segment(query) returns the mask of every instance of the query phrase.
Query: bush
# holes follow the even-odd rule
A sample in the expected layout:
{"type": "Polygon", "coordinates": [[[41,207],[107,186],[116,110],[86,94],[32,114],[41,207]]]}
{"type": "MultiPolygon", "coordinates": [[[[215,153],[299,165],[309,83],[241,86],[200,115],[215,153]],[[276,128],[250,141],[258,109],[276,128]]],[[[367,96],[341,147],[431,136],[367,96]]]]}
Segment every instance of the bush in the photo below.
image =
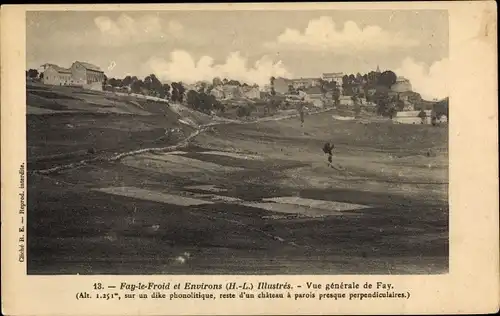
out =
{"type": "Polygon", "coordinates": [[[237,112],[237,116],[240,117],[246,117],[250,116],[253,111],[252,107],[248,105],[244,106],[242,106],[238,107],[237,112]]]}

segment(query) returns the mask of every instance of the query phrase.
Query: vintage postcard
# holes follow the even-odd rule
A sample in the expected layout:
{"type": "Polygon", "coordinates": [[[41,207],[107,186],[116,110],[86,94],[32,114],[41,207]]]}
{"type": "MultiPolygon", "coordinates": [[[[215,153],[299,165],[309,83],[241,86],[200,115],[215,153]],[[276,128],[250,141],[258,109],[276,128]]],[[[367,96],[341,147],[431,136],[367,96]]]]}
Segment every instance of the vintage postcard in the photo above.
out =
{"type": "Polygon", "coordinates": [[[2,312],[7,315],[354,314],[438,314],[494,312],[499,308],[497,41],[496,3],[490,1],[446,2],[123,5],[49,5],[3,6],[1,15],[2,237],[2,312]]]}

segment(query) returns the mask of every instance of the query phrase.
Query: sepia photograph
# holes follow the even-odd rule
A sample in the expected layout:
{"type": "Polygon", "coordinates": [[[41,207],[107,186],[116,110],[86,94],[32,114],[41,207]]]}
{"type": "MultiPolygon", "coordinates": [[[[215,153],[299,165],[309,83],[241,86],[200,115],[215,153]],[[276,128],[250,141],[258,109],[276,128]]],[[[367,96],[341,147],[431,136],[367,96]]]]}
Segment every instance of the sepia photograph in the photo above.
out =
{"type": "Polygon", "coordinates": [[[26,263],[28,275],[440,275],[449,273],[449,31],[448,10],[305,10],[246,10],[26,11],[26,176],[26,199],[27,225],[26,263]]]}

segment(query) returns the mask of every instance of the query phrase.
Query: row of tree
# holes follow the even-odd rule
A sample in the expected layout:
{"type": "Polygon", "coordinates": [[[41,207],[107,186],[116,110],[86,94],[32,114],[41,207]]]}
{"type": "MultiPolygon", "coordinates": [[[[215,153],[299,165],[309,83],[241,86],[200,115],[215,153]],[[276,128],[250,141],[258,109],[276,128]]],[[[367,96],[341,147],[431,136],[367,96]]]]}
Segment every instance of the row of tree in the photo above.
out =
{"type": "Polygon", "coordinates": [[[189,106],[195,110],[205,113],[209,114],[213,111],[217,111],[222,112],[224,111],[224,106],[212,95],[203,91],[188,90],[186,97],[186,101],[189,106]]]}
{"type": "Polygon", "coordinates": [[[181,82],[172,82],[171,84],[163,83],[153,74],[151,74],[142,80],[134,76],[127,76],[122,79],[112,78],[108,79],[105,75],[105,79],[103,83],[104,86],[108,85],[114,88],[125,88],[130,89],[131,92],[139,94],[145,94],[171,100],[174,102],[183,102],[184,96],[186,90],[181,82]]]}
{"type": "Polygon", "coordinates": [[[361,75],[360,73],[355,74],[343,75],[342,82],[343,94],[355,98],[364,98],[369,102],[375,102],[377,109],[377,115],[392,117],[396,112],[404,109],[404,102],[399,99],[398,95],[390,94],[391,86],[395,84],[397,79],[397,75],[392,70],[388,70],[383,72],[378,72],[372,71],[366,74],[361,75]]]}
{"type": "Polygon", "coordinates": [[[344,75],[342,79],[342,86],[344,95],[353,96],[359,96],[370,97],[368,90],[372,89],[376,89],[385,88],[390,89],[392,85],[396,82],[397,78],[396,74],[392,70],[388,70],[381,73],[372,71],[367,74],[362,75],[359,73],[355,75],[352,74],[348,75],[344,75]]]}
{"type": "MultiPolygon", "coordinates": [[[[396,74],[391,69],[383,72],[373,71],[363,75],[359,73],[355,74],[344,75],[342,79],[342,87],[343,95],[347,96],[351,96],[357,106],[359,98],[364,98],[368,101],[374,102],[377,106],[378,115],[391,116],[397,111],[403,110],[404,106],[404,102],[397,97],[389,93],[392,85],[396,82],[397,78],[396,74]]],[[[340,90],[335,81],[330,82],[320,79],[320,88],[323,93],[331,92],[334,103],[338,105],[341,94],[340,90]]],[[[274,85],[275,77],[270,77],[271,95],[275,95],[274,85]]],[[[290,85],[288,94],[299,94],[299,90],[290,85]]]]}
{"type": "Polygon", "coordinates": [[[44,75],[42,74],[44,73],[40,74],[37,69],[30,69],[26,71],[25,72],[26,78],[35,79],[41,78],[40,77],[40,75],[44,75]]]}
{"type": "Polygon", "coordinates": [[[215,77],[214,79],[213,77],[212,83],[213,87],[225,85],[229,85],[241,87],[258,87],[258,85],[256,84],[250,85],[244,82],[242,84],[240,81],[232,79],[229,79],[225,78],[221,80],[219,77],[215,77]]]}

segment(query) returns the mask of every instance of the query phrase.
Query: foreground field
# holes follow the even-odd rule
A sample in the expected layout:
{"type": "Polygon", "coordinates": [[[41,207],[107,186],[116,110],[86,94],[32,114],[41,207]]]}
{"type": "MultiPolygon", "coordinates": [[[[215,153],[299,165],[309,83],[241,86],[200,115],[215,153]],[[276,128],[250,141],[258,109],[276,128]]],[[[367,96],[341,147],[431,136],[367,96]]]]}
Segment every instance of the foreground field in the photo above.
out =
{"type": "MultiPolygon", "coordinates": [[[[406,126],[383,123],[362,124],[352,121],[337,121],[328,113],[307,116],[304,128],[294,119],[246,124],[223,124],[199,134],[186,146],[175,152],[158,151],[128,156],[113,162],[102,161],[46,175],[30,174],[28,199],[29,227],[28,272],[35,274],[134,274],[143,273],[188,274],[193,273],[220,274],[343,274],[347,273],[392,274],[445,273],[448,269],[448,184],[447,129],[428,126],[406,126]],[[334,161],[338,169],[328,168],[321,147],[328,140],[336,144],[334,161]]],[[[114,142],[113,136],[91,140],[81,134],[66,140],[79,145],[85,138],[91,147],[97,141],[114,142]]],[[[57,138],[55,129],[53,135],[30,131],[37,137],[57,138]]],[[[118,123],[109,123],[107,128],[114,129],[118,123]]]]}
{"type": "Polygon", "coordinates": [[[392,274],[445,273],[448,269],[448,128],[416,125],[395,125],[369,117],[359,121],[345,120],[344,113],[338,110],[306,116],[304,128],[292,111],[251,123],[232,123],[195,112],[181,105],[147,101],[129,97],[65,87],[50,87],[34,84],[27,90],[28,180],[28,270],[30,274],[188,274],[192,273],[221,274],[343,274],[347,273],[392,274]],[[325,141],[334,142],[334,169],[328,167],[321,149],[325,141]]]}

